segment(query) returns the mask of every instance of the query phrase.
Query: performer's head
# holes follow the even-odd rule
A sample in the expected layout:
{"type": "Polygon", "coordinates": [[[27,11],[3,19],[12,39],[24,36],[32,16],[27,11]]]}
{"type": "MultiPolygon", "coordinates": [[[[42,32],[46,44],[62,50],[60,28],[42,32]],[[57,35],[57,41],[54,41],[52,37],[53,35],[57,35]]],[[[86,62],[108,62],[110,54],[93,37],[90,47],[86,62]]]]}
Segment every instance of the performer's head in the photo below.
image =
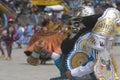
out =
{"type": "Polygon", "coordinates": [[[13,25],[14,21],[14,20],[15,19],[12,18],[8,19],[8,26],[9,26],[13,25]]]}
{"type": "MultiPolygon", "coordinates": [[[[93,15],[95,15],[95,12],[93,7],[87,6],[82,6],[81,12],[80,13],[80,17],[76,17],[71,20],[71,29],[73,33],[76,33],[80,30],[85,27],[83,23],[82,22],[81,23],[82,19],[81,17],[85,17],[93,15]]],[[[87,27],[87,26],[86,25],[86,27],[87,27]]]]}

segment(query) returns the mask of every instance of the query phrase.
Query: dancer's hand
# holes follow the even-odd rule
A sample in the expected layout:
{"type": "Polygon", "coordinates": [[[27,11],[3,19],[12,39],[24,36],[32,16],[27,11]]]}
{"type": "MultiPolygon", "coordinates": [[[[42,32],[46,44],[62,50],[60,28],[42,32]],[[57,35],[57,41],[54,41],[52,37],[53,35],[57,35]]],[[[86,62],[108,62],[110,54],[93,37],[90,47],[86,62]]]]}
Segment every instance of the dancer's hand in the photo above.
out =
{"type": "Polygon", "coordinates": [[[67,71],[65,74],[65,77],[68,78],[72,78],[71,71],[67,71]]]}

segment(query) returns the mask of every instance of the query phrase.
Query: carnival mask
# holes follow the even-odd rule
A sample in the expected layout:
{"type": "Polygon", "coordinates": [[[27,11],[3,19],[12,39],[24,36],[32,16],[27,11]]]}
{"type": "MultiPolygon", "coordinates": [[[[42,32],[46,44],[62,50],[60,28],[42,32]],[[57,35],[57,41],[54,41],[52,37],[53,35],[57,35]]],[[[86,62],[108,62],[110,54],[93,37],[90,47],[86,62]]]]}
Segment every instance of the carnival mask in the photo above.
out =
{"type": "Polygon", "coordinates": [[[72,21],[71,29],[73,33],[77,33],[80,29],[80,25],[79,21],[72,21]]]}

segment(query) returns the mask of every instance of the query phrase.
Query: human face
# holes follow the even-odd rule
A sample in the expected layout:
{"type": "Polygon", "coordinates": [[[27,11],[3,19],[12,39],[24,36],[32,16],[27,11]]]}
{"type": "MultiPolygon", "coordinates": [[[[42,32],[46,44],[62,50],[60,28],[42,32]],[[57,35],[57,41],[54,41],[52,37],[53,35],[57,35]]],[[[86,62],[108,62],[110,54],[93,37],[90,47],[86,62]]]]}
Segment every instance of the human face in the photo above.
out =
{"type": "Polygon", "coordinates": [[[13,23],[13,21],[11,21],[7,23],[9,24],[7,25],[12,25],[13,23]]]}

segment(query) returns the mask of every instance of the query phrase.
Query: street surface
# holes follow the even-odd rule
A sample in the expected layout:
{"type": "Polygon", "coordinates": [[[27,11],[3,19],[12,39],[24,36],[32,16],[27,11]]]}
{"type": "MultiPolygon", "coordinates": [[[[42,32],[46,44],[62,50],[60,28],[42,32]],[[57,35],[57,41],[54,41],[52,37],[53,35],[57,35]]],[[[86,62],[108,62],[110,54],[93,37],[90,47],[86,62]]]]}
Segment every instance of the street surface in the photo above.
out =
{"type": "MultiPolygon", "coordinates": [[[[21,49],[13,48],[12,59],[11,61],[7,61],[7,60],[0,59],[0,80],[48,80],[53,77],[57,77],[59,76],[59,72],[55,66],[53,61],[52,60],[47,62],[47,64],[45,65],[41,65],[35,66],[29,65],[26,61],[27,57],[23,54],[25,53],[23,53],[26,47],[25,46],[21,49]]],[[[117,62],[118,67],[118,71],[120,71],[120,47],[115,47],[113,51],[114,53],[115,59],[117,62]]],[[[119,75],[120,77],[120,74],[119,75]]]]}
{"type": "Polygon", "coordinates": [[[55,66],[53,61],[52,60],[47,62],[47,65],[41,65],[35,66],[29,65],[26,61],[27,57],[25,56],[23,52],[24,52],[25,48],[25,47],[21,49],[18,49],[14,48],[13,51],[12,56],[12,60],[10,61],[5,60],[1,59],[0,60],[0,80],[48,80],[52,77],[60,76],[59,75],[59,73],[56,67],[55,66]]]}

